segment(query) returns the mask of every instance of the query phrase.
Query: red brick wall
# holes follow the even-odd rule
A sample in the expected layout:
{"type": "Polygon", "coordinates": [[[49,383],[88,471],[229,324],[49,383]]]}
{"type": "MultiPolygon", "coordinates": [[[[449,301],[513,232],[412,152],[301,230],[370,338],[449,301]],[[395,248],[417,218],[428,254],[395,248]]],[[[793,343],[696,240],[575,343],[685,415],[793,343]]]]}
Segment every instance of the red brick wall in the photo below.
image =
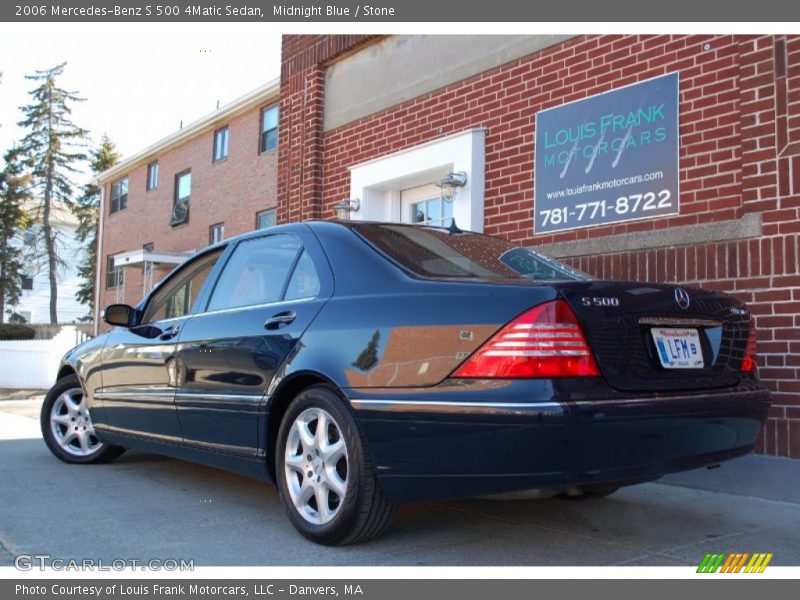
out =
{"type": "Polygon", "coordinates": [[[323,136],[325,65],[331,60],[377,37],[366,35],[313,35],[309,36],[283,36],[282,52],[280,125],[279,129],[278,222],[298,221],[322,218],[321,206],[323,167],[323,136]]]}
{"type": "Polygon", "coordinates": [[[800,457],[800,250],[800,38],[793,36],[588,36],[577,38],[385,110],[322,135],[320,120],[325,63],[333,54],[309,58],[309,47],[321,47],[327,42],[319,37],[284,36],[284,75],[292,84],[282,84],[282,102],[295,106],[302,87],[296,83],[304,80],[318,103],[280,126],[295,135],[291,155],[281,155],[279,220],[333,216],[332,205],[350,194],[349,166],[476,126],[486,128],[485,189],[485,231],[527,244],[548,243],[638,231],[657,231],[666,227],[735,219],[749,212],[761,213],[764,233],[760,239],[574,259],[580,267],[601,277],[645,278],[658,281],[678,281],[730,291],[750,304],[758,325],[761,375],[773,390],[773,407],[759,450],[774,455],[800,457]],[[681,215],[538,236],[533,236],[533,151],[535,115],[537,111],[673,71],[680,71],[680,127],[681,215]],[[294,60],[302,50],[304,60],[294,60]]]}
{"type": "MultiPolygon", "coordinates": [[[[145,192],[147,165],[143,164],[128,172],[129,186],[127,209],[109,215],[110,183],[105,186],[104,194],[106,199],[102,250],[100,254],[101,280],[100,307],[115,301],[117,290],[105,288],[106,255],[138,249],[144,244],[153,242],[156,250],[181,251],[201,248],[209,243],[209,225],[224,222],[226,237],[253,230],[256,223],[256,212],[276,206],[277,150],[259,154],[260,134],[260,107],[218,125],[177,147],[150,159],[159,161],[159,177],[157,190],[145,192]],[[175,174],[191,168],[192,176],[189,222],[172,228],[169,221],[173,206],[175,174]],[[213,164],[213,131],[225,125],[229,126],[229,154],[227,159],[213,164]]],[[[126,268],[125,301],[133,305],[142,298],[142,272],[140,268],[126,268]]],[[[154,282],[166,273],[155,274],[154,282]]]]}

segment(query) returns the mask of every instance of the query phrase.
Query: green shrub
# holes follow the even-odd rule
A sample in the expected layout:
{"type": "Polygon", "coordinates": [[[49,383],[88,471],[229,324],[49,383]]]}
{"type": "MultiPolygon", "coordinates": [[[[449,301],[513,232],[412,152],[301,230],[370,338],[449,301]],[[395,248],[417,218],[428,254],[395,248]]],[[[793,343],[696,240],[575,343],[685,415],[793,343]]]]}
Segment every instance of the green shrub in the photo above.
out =
{"type": "Polygon", "coordinates": [[[33,339],[35,335],[35,331],[33,328],[19,324],[0,324],[0,340],[28,340],[33,339]]]}

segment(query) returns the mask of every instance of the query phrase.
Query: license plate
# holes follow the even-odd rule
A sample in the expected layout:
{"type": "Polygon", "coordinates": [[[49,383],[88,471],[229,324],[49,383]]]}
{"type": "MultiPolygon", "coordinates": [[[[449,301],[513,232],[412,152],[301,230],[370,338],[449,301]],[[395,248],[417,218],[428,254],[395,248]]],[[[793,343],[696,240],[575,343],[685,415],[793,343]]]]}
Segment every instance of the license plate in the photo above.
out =
{"type": "Polygon", "coordinates": [[[704,367],[704,363],[698,329],[680,328],[661,328],[653,327],[651,332],[661,364],[666,369],[695,369],[704,367]]]}

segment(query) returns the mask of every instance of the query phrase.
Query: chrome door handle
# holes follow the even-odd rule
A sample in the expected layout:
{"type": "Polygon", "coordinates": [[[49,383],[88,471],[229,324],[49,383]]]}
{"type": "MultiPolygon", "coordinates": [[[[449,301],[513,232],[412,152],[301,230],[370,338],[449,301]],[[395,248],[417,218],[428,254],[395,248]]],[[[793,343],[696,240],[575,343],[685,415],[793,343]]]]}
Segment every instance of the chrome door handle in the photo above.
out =
{"type": "Polygon", "coordinates": [[[266,329],[273,330],[278,328],[282,325],[287,325],[293,322],[296,317],[296,313],[291,310],[287,310],[274,315],[263,324],[266,329]]]}

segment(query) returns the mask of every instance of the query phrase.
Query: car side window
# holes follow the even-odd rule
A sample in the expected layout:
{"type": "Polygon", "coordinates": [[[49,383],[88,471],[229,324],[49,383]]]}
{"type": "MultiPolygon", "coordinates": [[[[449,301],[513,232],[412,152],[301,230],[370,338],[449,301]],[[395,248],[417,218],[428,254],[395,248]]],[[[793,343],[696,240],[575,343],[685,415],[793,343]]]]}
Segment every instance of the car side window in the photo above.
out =
{"type": "Polygon", "coordinates": [[[278,234],[241,241],[237,246],[225,267],[215,287],[208,306],[209,311],[281,301],[287,278],[303,248],[301,242],[294,235],[278,234]]]}
{"type": "Polygon", "coordinates": [[[290,279],[284,298],[285,300],[289,300],[314,297],[318,295],[320,290],[320,280],[314,265],[313,261],[305,249],[297,262],[297,263],[290,279]]]}
{"type": "Polygon", "coordinates": [[[217,251],[202,258],[189,265],[181,272],[177,274],[162,288],[156,292],[148,302],[142,321],[143,324],[184,316],[190,312],[209,274],[222,252],[217,251]]]}

